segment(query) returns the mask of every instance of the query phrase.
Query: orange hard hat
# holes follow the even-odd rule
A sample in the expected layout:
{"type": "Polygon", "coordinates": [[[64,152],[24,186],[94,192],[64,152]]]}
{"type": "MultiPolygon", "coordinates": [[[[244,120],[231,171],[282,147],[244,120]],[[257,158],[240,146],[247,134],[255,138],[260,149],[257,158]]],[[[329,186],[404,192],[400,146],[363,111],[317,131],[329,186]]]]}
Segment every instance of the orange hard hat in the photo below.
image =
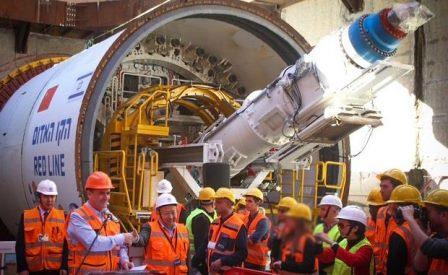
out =
{"type": "Polygon", "coordinates": [[[86,182],[85,189],[113,189],[114,187],[111,182],[111,180],[109,176],[103,172],[99,171],[94,171],[88,178],[86,182]]]}

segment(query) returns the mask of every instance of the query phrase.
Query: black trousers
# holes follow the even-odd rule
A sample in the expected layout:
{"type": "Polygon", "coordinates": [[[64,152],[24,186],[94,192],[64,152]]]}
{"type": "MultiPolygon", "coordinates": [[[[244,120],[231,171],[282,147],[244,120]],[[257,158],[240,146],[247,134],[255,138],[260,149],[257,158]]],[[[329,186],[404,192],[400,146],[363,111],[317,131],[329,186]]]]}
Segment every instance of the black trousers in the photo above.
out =
{"type": "Polygon", "coordinates": [[[42,270],[44,271],[33,272],[29,272],[30,275],[59,275],[60,271],[58,270],[42,270]]]}

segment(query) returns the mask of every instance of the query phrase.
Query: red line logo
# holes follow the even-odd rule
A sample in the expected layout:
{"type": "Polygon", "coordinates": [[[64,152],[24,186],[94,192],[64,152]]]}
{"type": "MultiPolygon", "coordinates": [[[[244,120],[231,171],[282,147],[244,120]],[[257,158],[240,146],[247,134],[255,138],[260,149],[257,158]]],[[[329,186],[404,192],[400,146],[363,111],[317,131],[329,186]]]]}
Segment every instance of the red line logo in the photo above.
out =
{"type": "Polygon", "coordinates": [[[47,90],[45,95],[39,107],[37,112],[39,112],[47,110],[49,107],[53,97],[58,87],[58,85],[52,87],[47,90]]]}

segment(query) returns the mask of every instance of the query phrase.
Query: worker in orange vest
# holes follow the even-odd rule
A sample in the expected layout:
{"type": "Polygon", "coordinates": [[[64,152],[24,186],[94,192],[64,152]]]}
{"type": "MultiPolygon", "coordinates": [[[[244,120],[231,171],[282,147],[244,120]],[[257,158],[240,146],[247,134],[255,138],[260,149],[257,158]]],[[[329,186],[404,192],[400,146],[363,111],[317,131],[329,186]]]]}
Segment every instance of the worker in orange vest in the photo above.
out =
{"type": "MultiPolygon", "coordinates": [[[[375,239],[372,244],[373,246],[375,262],[375,272],[378,274],[384,274],[386,267],[386,262],[380,260],[387,253],[388,243],[388,235],[389,227],[395,227],[396,223],[391,212],[388,205],[379,208],[375,226],[375,239]]],[[[380,189],[381,195],[384,201],[389,201],[392,191],[398,186],[407,184],[407,178],[404,172],[398,169],[390,169],[376,176],[380,181],[380,189]]]]}
{"type": "MultiPolygon", "coordinates": [[[[165,179],[163,179],[157,183],[156,190],[157,191],[159,197],[161,194],[171,194],[171,193],[173,189],[171,182],[165,179]]],[[[185,224],[187,219],[188,215],[187,211],[184,205],[180,203],[177,203],[177,213],[176,222],[179,223],[185,224]]],[[[158,213],[157,211],[153,211],[151,215],[151,217],[150,221],[157,221],[158,217],[158,213]]]]}
{"type": "Polygon", "coordinates": [[[232,211],[235,203],[235,197],[231,190],[227,188],[219,188],[215,194],[215,209],[219,217],[210,225],[209,240],[207,247],[208,249],[208,255],[207,259],[209,274],[218,274],[231,267],[240,267],[247,256],[247,231],[243,221],[232,211]]]}
{"type": "Polygon", "coordinates": [[[65,218],[63,210],[56,209],[54,207],[58,193],[56,185],[53,181],[47,179],[40,182],[37,187],[36,194],[39,203],[37,207],[24,211],[20,220],[19,229],[16,244],[17,270],[18,274],[67,274],[67,258],[68,252],[65,240],[65,218]]]}
{"type": "Polygon", "coordinates": [[[417,209],[421,212],[422,199],[419,190],[413,186],[409,185],[400,185],[393,190],[390,199],[386,202],[388,203],[390,212],[394,219],[395,223],[388,226],[387,237],[387,248],[386,252],[382,254],[380,260],[386,263],[383,274],[415,274],[413,267],[413,261],[417,247],[415,245],[415,241],[408,222],[404,220],[399,206],[403,206],[410,205],[417,209]]]}
{"type": "Polygon", "coordinates": [[[273,269],[281,274],[318,274],[318,269],[319,269],[317,257],[318,254],[322,253],[322,243],[315,239],[310,228],[310,224],[312,220],[311,210],[308,206],[302,203],[296,203],[286,214],[285,225],[282,232],[283,240],[281,247],[281,258],[272,264],[273,269]]]}
{"type": "Polygon", "coordinates": [[[69,254],[68,263],[70,274],[85,274],[91,272],[114,271],[118,270],[120,266],[125,270],[128,270],[134,266],[128,259],[126,244],[130,245],[137,237],[130,233],[120,233],[120,224],[118,219],[109,211],[107,207],[110,197],[110,191],[114,188],[108,175],[98,171],[91,174],[86,181],[85,188],[87,194],[88,200],[85,204],[72,212],[69,218],[67,232],[67,238],[69,250],[69,254]]]}
{"type": "Polygon", "coordinates": [[[167,192],[159,196],[156,200],[155,207],[159,217],[158,220],[146,223],[139,234],[137,239],[134,243],[134,246],[145,246],[145,261],[148,270],[157,274],[188,274],[187,259],[188,253],[190,248],[188,231],[185,225],[176,222],[176,217],[178,216],[177,209],[178,204],[175,197],[167,192]]]}
{"type": "Polygon", "coordinates": [[[418,222],[414,217],[415,213],[414,207],[407,206],[401,208],[404,219],[408,222],[414,237],[416,249],[417,251],[414,260],[414,267],[417,272],[431,275],[444,274],[448,274],[448,190],[437,189],[429,193],[424,202],[430,226],[434,233],[430,238],[424,231],[423,231],[418,222]]]}
{"type": "Polygon", "coordinates": [[[269,240],[268,245],[271,250],[271,255],[270,253],[271,260],[271,264],[281,259],[281,248],[280,248],[283,236],[282,235],[283,230],[285,225],[285,221],[287,217],[286,214],[297,202],[294,198],[290,197],[283,197],[276,206],[277,212],[277,220],[276,224],[272,228],[269,240]]]}
{"type": "Polygon", "coordinates": [[[243,267],[256,270],[264,271],[268,262],[268,254],[269,250],[268,246],[268,242],[270,230],[270,220],[265,216],[264,211],[260,211],[260,206],[264,199],[263,194],[258,188],[250,188],[244,196],[246,201],[246,208],[248,212],[244,217],[244,222],[248,232],[248,243],[247,247],[248,251],[248,255],[243,267]]]}
{"type": "Polygon", "coordinates": [[[367,202],[369,209],[370,216],[367,221],[367,225],[365,235],[368,240],[373,245],[375,238],[376,221],[377,215],[379,208],[385,205],[385,203],[381,195],[380,189],[378,188],[374,188],[376,189],[371,190],[367,198],[367,202]]]}

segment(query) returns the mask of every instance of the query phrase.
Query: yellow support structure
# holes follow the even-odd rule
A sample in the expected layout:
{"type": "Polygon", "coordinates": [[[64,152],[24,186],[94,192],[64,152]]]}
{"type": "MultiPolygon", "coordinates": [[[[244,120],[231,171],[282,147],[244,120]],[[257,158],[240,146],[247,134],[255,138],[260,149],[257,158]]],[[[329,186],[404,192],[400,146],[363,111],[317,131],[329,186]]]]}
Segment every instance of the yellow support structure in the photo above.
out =
{"type": "Polygon", "coordinates": [[[94,171],[104,171],[110,175],[107,167],[112,159],[117,160],[113,162],[118,166],[118,175],[111,176],[111,180],[114,182],[119,181],[119,190],[124,189],[124,192],[111,192],[111,200],[115,200],[117,196],[118,197],[124,196],[125,200],[124,201],[125,207],[121,209],[125,211],[130,215],[132,212],[131,200],[129,195],[129,191],[127,186],[124,167],[126,155],[123,150],[117,150],[113,151],[102,151],[94,152],[94,171]]]}
{"type": "Polygon", "coordinates": [[[346,175],[347,173],[346,168],[346,164],[343,162],[336,162],[330,161],[324,162],[320,161],[315,164],[315,184],[314,201],[314,205],[313,209],[315,220],[317,219],[318,208],[317,207],[320,198],[323,198],[319,194],[322,189],[326,191],[329,190],[333,190],[342,200],[342,195],[344,194],[346,182],[346,175]],[[337,166],[340,172],[340,181],[332,183],[328,181],[328,171],[330,166],[337,166]]]}
{"type": "Polygon", "coordinates": [[[208,126],[215,122],[221,115],[228,117],[241,106],[226,92],[204,85],[186,85],[180,86],[160,85],[141,91],[122,105],[114,114],[107,126],[102,140],[101,151],[95,153],[95,168],[100,168],[111,176],[118,185],[119,189],[111,204],[112,209],[125,220],[129,219],[134,225],[141,222],[135,219],[136,214],[151,210],[147,206],[143,206],[143,194],[144,190],[148,191],[145,187],[149,182],[149,195],[153,190],[153,177],[157,177],[158,167],[158,154],[150,148],[158,146],[160,138],[170,137],[170,126],[171,110],[173,104],[185,107],[203,120],[204,124],[208,126]],[[122,152],[122,160],[114,159],[111,152],[115,150],[122,152]]]}

